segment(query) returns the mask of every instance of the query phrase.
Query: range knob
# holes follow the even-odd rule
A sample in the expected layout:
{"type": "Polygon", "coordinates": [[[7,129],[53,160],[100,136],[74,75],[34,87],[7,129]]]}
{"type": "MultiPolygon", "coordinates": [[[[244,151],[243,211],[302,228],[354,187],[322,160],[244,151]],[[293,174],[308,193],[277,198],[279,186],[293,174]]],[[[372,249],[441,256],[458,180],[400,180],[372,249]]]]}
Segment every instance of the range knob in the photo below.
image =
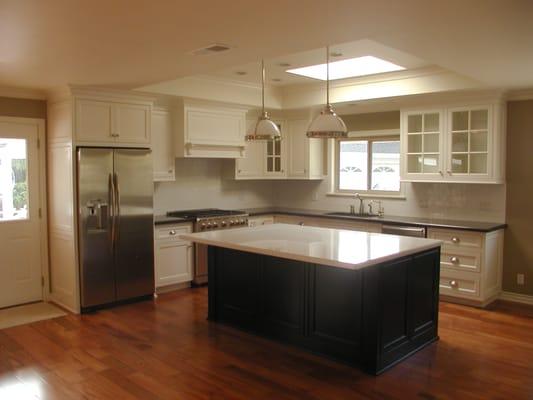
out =
{"type": "Polygon", "coordinates": [[[234,220],[230,220],[229,223],[230,226],[233,226],[235,224],[234,220]]]}
{"type": "Polygon", "coordinates": [[[200,225],[200,229],[203,230],[207,229],[206,228],[206,224],[205,223],[201,223],[200,225]]]}
{"type": "Polygon", "coordinates": [[[225,227],[227,225],[226,221],[222,220],[224,221],[221,221],[221,227],[225,227]]]}
{"type": "Polygon", "coordinates": [[[207,229],[211,229],[212,225],[211,222],[208,222],[206,225],[207,229]]]}
{"type": "Polygon", "coordinates": [[[218,223],[217,222],[213,222],[212,226],[213,224],[213,228],[217,228],[218,227],[218,223]]]}

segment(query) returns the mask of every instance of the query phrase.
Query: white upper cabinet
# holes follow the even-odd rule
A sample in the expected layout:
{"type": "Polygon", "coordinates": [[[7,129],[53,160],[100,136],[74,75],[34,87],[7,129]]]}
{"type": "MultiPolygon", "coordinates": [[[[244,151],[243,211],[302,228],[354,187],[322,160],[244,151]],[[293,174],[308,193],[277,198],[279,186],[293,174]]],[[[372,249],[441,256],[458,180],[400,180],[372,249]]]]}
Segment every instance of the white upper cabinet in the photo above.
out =
{"type": "Polygon", "coordinates": [[[244,156],[246,120],[246,109],[224,107],[217,105],[189,103],[185,102],[178,106],[176,117],[176,141],[175,145],[177,157],[225,158],[239,158],[244,156]]]}
{"type": "Polygon", "coordinates": [[[155,109],[152,113],[152,144],[154,175],[154,181],[175,181],[175,176],[174,134],[171,115],[169,111],[165,109],[155,109]]]}
{"type": "Polygon", "coordinates": [[[326,174],[326,141],[321,139],[309,139],[307,136],[307,129],[310,122],[306,119],[300,120],[291,120],[287,121],[287,133],[286,138],[288,146],[288,157],[287,162],[288,166],[288,170],[287,174],[288,178],[303,179],[323,179],[326,174]]]}
{"type": "MultiPolygon", "coordinates": [[[[236,159],[235,164],[235,179],[259,179],[263,178],[265,157],[265,142],[261,141],[251,141],[246,143],[245,148],[245,157],[236,159]]],[[[255,127],[257,120],[247,119],[246,122],[246,132],[251,134],[255,127]]]]}
{"type": "MultiPolygon", "coordinates": [[[[327,173],[326,142],[323,140],[307,138],[306,133],[309,123],[307,119],[276,121],[281,132],[281,140],[246,142],[245,158],[237,159],[235,165],[235,179],[323,179],[327,173]]],[[[249,131],[253,130],[256,120],[249,119],[247,123],[249,131]]]]}
{"type": "Polygon", "coordinates": [[[121,102],[107,101],[102,99],[75,97],[75,123],[74,128],[76,141],[80,144],[97,145],[104,145],[117,144],[135,147],[149,147],[151,138],[151,102],[121,102]]]}
{"type": "Polygon", "coordinates": [[[403,110],[401,124],[402,146],[402,180],[409,181],[491,183],[503,183],[504,177],[505,135],[503,107],[499,104],[478,105],[422,110],[403,110]]]}

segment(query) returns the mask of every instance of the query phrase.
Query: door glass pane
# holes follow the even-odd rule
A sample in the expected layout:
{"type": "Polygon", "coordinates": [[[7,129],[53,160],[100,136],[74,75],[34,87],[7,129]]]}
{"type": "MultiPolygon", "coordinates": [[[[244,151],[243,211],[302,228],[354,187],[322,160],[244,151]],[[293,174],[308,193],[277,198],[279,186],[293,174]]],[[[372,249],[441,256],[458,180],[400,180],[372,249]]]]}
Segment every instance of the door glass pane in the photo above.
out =
{"type": "Polygon", "coordinates": [[[454,154],[453,153],[451,162],[452,166],[452,172],[455,173],[468,173],[468,155],[466,154],[454,154]]]}
{"type": "Polygon", "coordinates": [[[467,152],[468,150],[468,134],[467,132],[463,132],[459,133],[454,132],[453,134],[452,132],[452,151],[455,152],[467,152]]]}
{"type": "Polygon", "coordinates": [[[400,191],[400,141],[377,141],[372,143],[372,163],[371,190],[390,191],[400,191]]]}
{"type": "Polygon", "coordinates": [[[273,155],[273,141],[268,141],[267,144],[267,155],[273,155]]]}
{"type": "Polygon", "coordinates": [[[422,165],[423,157],[420,155],[408,155],[408,164],[407,168],[409,173],[421,173],[422,171],[422,165]]]}
{"type": "Polygon", "coordinates": [[[422,151],[422,135],[408,135],[408,153],[421,153],[422,151]]]}
{"type": "Polygon", "coordinates": [[[457,111],[452,113],[452,130],[455,131],[468,130],[468,111],[457,111]]]}
{"type": "Polygon", "coordinates": [[[275,140],[274,145],[275,143],[275,153],[276,155],[280,155],[281,153],[281,141],[279,140],[275,140]]]}
{"type": "Polygon", "coordinates": [[[471,125],[470,129],[475,130],[488,129],[488,110],[473,110],[475,111],[471,111],[471,125]]]}
{"type": "Polygon", "coordinates": [[[281,170],[281,158],[277,157],[276,159],[275,157],[275,170],[276,172],[280,172],[281,170]]]}
{"type": "Polygon", "coordinates": [[[472,173],[485,174],[487,173],[487,154],[471,154],[470,157],[470,172],[472,173]]]}
{"type": "Polygon", "coordinates": [[[482,131],[478,132],[472,132],[470,135],[470,151],[475,152],[483,152],[487,151],[488,146],[487,145],[488,139],[488,135],[487,131],[482,131]]]}
{"type": "Polygon", "coordinates": [[[409,115],[408,118],[408,133],[411,133],[422,132],[422,115],[409,115]]]}
{"type": "Polygon", "coordinates": [[[272,157],[268,157],[267,160],[267,170],[268,172],[272,172],[273,170],[273,159],[272,157]]]}
{"type": "Polygon", "coordinates": [[[22,219],[28,219],[28,187],[27,164],[27,144],[25,139],[16,139],[0,138],[0,221],[22,219]]]}
{"type": "Polygon", "coordinates": [[[424,152],[439,152],[439,134],[425,134],[424,137],[424,152]]]}
{"type": "Polygon", "coordinates": [[[439,114],[437,113],[434,113],[430,114],[425,114],[424,119],[424,132],[438,132],[439,130],[439,114]]]}
{"type": "Polygon", "coordinates": [[[423,160],[423,172],[426,173],[438,173],[439,169],[439,155],[429,155],[425,154],[423,160]]]}
{"type": "Polygon", "coordinates": [[[340,148],[339,167],[339,189],[344,190],[367,190],[367,181],[368,173],[367,169],[368,157],[368,141],[341,141],[339,144],[340,148]]]}

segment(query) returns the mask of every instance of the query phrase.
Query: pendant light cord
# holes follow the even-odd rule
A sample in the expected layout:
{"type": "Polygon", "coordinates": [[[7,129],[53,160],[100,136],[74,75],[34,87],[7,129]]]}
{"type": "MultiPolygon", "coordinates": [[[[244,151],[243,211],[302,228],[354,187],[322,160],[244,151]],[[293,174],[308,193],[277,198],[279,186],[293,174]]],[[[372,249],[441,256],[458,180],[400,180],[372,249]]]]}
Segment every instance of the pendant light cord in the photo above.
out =
{"type": "Polygon", "coordinates": [[[264,59],[262,59],[262,99],[262,112],[264,115],[265,109],[265,74],[264,59]]]}
{"type": "Polygon", "coordinates": [[[329,44],[326,48],[327,52],[327,56],[326,58],[327,62],[326,63],[327,81],[326,94],[327,92],[327,106],[331,105],[330,104],[329,97],[329,52],[329,44]]]}

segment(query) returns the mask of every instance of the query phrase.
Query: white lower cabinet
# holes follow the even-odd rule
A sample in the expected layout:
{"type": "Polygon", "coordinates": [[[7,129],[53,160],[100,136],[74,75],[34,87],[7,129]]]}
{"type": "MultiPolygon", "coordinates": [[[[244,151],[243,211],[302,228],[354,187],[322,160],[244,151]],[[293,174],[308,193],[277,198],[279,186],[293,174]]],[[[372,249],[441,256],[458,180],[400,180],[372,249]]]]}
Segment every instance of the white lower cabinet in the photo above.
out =
{"type": "Polygon", "coordinates": [[[249,227],[253,227],[272,224],[274,223],[274,218],[271,214],[266,216],[261,216],[249,217],[248,220],[248,225],[249,227]]]}
{"type": "Polygon", "coordinates": [[[179,235],[192,232],[192,226],[189,224],[167,225],[157,226],[155,229],[155,279],[156,288],[160,288],[186,283],[192,281],[193,275],[193,252],[194,248],[192,243],[180,239],[179,235]]]}
{"type": "Polygon", "coordinates": [[[503,241],[504,235],[503,230],[485,233],[436,228],[428,228],[428,238],[442,240],[441,255],[440,294],[446,298],[462,302],[483,307],[497,298],[501,294],[503,255],[503,241]]]}

